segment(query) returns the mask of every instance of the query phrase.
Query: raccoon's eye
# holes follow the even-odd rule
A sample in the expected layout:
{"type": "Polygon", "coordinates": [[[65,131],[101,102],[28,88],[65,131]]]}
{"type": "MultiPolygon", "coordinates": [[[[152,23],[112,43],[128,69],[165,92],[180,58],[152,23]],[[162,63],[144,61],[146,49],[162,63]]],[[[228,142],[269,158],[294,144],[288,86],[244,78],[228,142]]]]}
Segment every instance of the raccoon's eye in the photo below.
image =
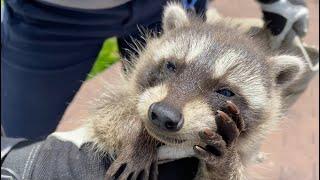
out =
{"type": "Polygon", "coordinates": [[[176,65],[173,63],[169,61],[165,63],[165,67],[168,71],[173,72],[177,71],[176,70],[176,65]]]}
{"type": "Polygon", "coordinates": [[[220,89],[216,91],[218,93],[222,95],[227,97],[231,97],[235,95],[233,92],[227,89],[220,89]]]}

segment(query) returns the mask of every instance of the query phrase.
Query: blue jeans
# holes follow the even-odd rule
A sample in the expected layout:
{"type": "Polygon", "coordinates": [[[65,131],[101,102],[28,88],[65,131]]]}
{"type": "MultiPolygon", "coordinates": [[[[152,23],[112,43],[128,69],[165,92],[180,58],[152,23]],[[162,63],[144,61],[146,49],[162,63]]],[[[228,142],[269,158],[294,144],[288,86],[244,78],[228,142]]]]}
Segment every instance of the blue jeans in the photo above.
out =
{"type": "MultiPolygon", "coordinates": [[[[34,1],[20,0],[5,0],[4,17],[1,28],[1,112],[1,122],[7,136],[16,137],[34,138],[48,135],[55,129],[65,110],[89,72],[103,43],[106,38],[115,36],[119,37],[120,52],[126,52],[121,49],[131,47],[125,42],[130,40],[129,36],[140,37],[136,26],[143,26],[160,32],[161,16],[166,0],[134,0],[115,8],[100,10],[83,10],[48,6],[34,1]]],[[[196,8],[198,12],[205,9],[206,0],[196,2],[196,8]]]]}

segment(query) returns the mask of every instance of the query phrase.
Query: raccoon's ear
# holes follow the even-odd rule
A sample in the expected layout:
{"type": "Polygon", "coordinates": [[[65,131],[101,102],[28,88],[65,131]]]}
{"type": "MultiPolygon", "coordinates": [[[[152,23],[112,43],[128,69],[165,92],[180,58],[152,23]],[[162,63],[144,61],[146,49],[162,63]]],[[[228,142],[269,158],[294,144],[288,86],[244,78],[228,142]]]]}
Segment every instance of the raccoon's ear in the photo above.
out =
{"type": "Polygon", "coordinates": [[[165,32],[177,28],[187,25],[189,22],[188,16],[186,12],[181,5],[174,3],[170,3],[165,7],[163,15],[163,29],[165,32]]]}
{"type": "Polygon", "coordinates": [[[283,88],[287,87],[293,83],[297,80],[301,78],[302,75],[305,71],[305,64],[302,58],[296,57],[297,56],[285,55],[279,55],[281,56],[276,56],[271,58],[270,60],[271,66],[273,70],[273,78],[276,85],[283,88]]]}

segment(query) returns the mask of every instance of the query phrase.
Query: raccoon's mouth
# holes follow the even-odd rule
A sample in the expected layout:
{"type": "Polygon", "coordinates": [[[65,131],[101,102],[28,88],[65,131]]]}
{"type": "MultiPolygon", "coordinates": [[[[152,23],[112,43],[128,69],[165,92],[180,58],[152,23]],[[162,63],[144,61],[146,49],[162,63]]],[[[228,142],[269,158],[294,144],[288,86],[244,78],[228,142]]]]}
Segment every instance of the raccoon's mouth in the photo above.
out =
{"type": "Polygon", "coordinates": [[[150,135],[162,143],[170,145],[173,145],[180,144],[186,141],[186,140],[180,138],[176,138],[168,136],[158,132],[155,127],[152,127],[152,125],[148,124],[147,123],[145,127],[150,135]]]}

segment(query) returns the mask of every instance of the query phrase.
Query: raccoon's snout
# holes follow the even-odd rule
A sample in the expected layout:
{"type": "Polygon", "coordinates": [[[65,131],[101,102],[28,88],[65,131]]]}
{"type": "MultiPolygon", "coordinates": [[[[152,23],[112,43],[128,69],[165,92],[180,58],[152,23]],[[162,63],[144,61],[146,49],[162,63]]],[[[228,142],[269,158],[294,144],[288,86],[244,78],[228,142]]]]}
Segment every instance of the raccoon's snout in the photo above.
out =
{"type": "Polygon", "coordinates": [[[162,102],[156,102],[158,103],[153,103],[149,108],[148,117],[149,115],[149,120],[156,126],[163,130],[168,131],[175,132],[173,131],[178,131],[182,128],[184,120],[182,115],[179,110],[169,105],[162,102]]]}

